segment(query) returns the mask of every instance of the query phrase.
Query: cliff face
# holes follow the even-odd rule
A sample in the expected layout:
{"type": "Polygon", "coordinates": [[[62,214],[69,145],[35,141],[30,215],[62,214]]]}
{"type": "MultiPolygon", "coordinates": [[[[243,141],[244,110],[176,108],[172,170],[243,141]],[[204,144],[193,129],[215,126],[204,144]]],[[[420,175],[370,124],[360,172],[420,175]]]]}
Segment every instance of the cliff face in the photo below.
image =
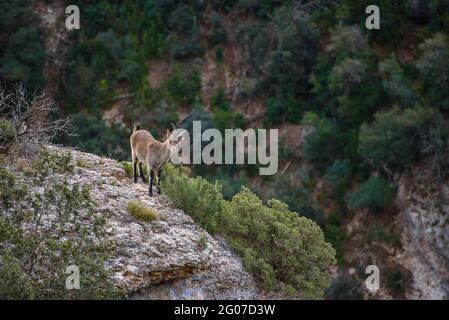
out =
{"type": "MultiPolygon", "coordinates": [[[[232,253],[223,240],[211,236],[194,222],[190,216],[172,206],[163,194],[152,198],[148,196],[148,187],[141,182],[134,184],[123,168],[121,164],[113,160],[77,151],[71,150],[76,165],[75,172],[69,179],[71,183],[91,186],[91,196],[98,205],[97,209],[110,212],[106,230],[116,245],[114,257],[108,263],[107,267],[112,270],[115,284],[126,291],[131,298],[164,299],[254,299],[257,295],[255,282],[244,269],[239,259],[232,253]],[[139,200],[155,211],[157,216],[156,220],[149,222],[138,220],[127,212],[127,204],[129,200],[139,200]]],[[[59,152],[64,149],[54,147],[48,147],[53,152],[59,152]]]]}
{"type": "Polygon", "coordinates": [[[449,299],[449,179],[443,179],[439,184],[429,165],[424,164],[413,168],[409,174],[403,176],[399,183],[398,203],[401,209],[401,216],[403,228],[403,234],[402,243],[404,250],[403,264],[410,270],[413,276],[412,286],[414,290],[409,294],[409,298],[432,299],[449,299]]]}

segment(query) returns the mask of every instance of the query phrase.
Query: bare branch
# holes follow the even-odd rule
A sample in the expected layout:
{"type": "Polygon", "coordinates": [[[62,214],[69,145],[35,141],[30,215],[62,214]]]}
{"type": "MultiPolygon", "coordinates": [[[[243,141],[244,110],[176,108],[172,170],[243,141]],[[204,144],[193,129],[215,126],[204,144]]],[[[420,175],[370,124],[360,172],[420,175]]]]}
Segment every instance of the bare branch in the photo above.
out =
{"type": "Polygon", "coordinates": [[[13,89],[8,91],[3,85],[0,85],[0,152],[6,152],[14,146],[21,150],[26,152],[31,150],[35,147],[49,142],[58,135],[72,135],[72,128],[70,118],[53,120],[50,113],[56,111],[54,99],[42,91],[35,90],[30,95],[20,83],[13,89]]]}

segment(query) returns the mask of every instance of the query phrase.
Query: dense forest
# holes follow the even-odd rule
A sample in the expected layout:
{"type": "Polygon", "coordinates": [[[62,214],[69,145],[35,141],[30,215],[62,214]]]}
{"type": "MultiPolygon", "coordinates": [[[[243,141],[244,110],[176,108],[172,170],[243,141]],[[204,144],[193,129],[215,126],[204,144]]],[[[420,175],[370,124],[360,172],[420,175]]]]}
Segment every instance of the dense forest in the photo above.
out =
{"type": "MultiPolygon", "coordinates": [[[[389,226],[390,217],[398,213],[395,203],[399,178],[413,166],[429,160],[438,177],[443,178],[449,166],[449,0],[312,0],[308,1],[202,0],[75,1],[49,0],[43,3],[77,4],[81,12],[81,30],[64,31],[63,54],[57,57],[47,52],[46,37],[34,0],[1,1],[0,78],[8,87],[21,80],[29,89],[51,87],[58,106],[56,117],[71,116],[78,135],[60,138],[55,142],[119,160],[130,160],[129,139],[133,122],[138,120],[159,139],[172,122],[190,131],[193,120],[202,120],[202,128],[280,128],[280,172],[274,176],[259,177],[256,165],[191,166],[192,171],[211,182],[219,181],[224,199],[230,199],[246,185],[263,199],[276,198],[288,204],[290,210],[317,222],[337,251],[338,267],[342,270],[356,268],[355,274],[338,276],[328,293],[328,298],[362,298],[360,262],[348,256],[375,240],[389,247],[399,246],[400,231],[389,226]],[[352,244],[345,228],[357,212],[362,212],[370,222],[365,227],[364,243],[352,244]],[[375,3],[380,9],[380,30],[367,30],[365,7],[375,3]],[[52,73],[45,70],[52,59],[63,59],[60,68],[52,73]]],[[[402,297],[407,287],[407,272],[394,265],[388,267],[387,286],[392,297],[402,297]]]]}

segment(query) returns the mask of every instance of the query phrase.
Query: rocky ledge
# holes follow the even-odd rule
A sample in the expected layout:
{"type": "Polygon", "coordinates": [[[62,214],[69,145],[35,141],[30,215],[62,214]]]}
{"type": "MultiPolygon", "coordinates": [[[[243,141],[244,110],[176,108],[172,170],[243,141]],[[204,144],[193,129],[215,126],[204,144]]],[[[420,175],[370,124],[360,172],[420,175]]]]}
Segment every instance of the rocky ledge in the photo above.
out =
{"type": "Polygon", "coordinates": [[[117,286],[125,290],[131,299],[253,299],[258,297],[254,280],[244,269],[240,260],[229,248],[224,240],[210,235],[193,221],[193,219],[182,211],[173,207],[163,194],[150,198],[145,183],[133,183],[119,162],[79,151],[51,146],[49,149],[54,152],[71,152],[76,166],[70,182],[91,186],[91,194],[99,209],[110,212],[107,225],[107,232],[114,241],[116,246],[113,259],[106,266],[113,271],[113,279],[117,286]],[[157,219],[150,222],[138,220],[127,212],[127,205],[129,200],[138,200],[145,204],[156,212],[157,219]]]}

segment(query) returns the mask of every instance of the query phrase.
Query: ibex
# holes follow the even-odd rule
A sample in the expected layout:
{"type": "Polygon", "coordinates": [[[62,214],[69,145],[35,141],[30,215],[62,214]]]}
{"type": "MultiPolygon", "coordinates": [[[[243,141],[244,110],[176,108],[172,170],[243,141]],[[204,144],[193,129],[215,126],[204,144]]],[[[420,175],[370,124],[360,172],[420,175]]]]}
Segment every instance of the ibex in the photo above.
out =
{"type": "MultiPolygon", "coordinates": [[[[147,182],[144,175],[142,165],[144,163],[147,167],[147,172],[149,175],[149,195],[153,197],[153,182],[155,174],[157,180],[156,187],[159,195],[161,192],[160,184],[161,178],[161,172],[163,167],[168,161],[172,153],[176,151],[178,143],[182,142],[183,138],[178,142],[171,138],[171,134],[169,130],[166,131],[166,140],[162,142],[157,141],[147,130],[141,130],[141,126],[140,123],[135,123],[133,129],[133,133],[130,138],[131,152],[133,167],[133,177],[135,184],[137,181],[137,165],[139,162],[139,170],[140,176],[145,183],[147,182]]],[[[175,129],[174,124],[173,127],[175,129]]]]}

